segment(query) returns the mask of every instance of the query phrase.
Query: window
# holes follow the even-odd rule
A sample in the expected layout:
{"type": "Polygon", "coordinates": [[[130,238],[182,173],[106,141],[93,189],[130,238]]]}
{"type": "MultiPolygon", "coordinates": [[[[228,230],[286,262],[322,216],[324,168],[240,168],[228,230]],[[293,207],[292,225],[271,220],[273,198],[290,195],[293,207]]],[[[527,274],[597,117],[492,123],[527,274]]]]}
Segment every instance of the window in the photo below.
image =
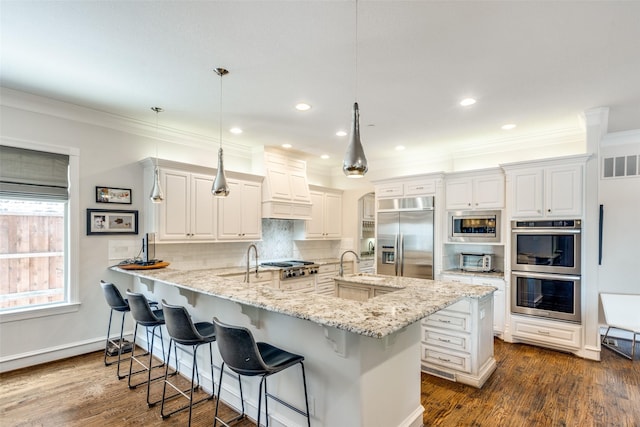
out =
{"type": "Polygon", "coordinates": [[[77,234],[70,225],[77,216],[72,214],[71,206],[77,197],[70,197],[71,182],[77,180],[78,157],[70,155],[74,150],[55,148],[48,151],[0,145],[0,312],[3,321],[54,313],[56,308],[67,307],[77,302],[77,291],[74,286],[77,268],[71,268],[71,259],[77,245],[77,234]],[[31,313],[26,316],[11,317],[16,313],[31,313]]]}

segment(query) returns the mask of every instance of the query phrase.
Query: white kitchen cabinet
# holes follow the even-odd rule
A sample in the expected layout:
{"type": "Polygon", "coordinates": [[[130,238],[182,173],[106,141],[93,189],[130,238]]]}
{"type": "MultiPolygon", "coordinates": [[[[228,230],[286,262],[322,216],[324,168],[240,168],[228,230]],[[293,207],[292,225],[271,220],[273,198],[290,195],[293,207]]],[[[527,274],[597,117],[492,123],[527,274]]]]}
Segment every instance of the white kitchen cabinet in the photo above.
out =
{"type": "Polygon", "coordinates": [[[218,240],[257,240],[261,239],[261,195],[262,191],[260,183],[233,179],[226,179],[230,188],[230,192],[228,196],[218,201],[218,240]]]}
{"type": "Polygon", "coordinates": [[[310,186],[310,195],[312,203],[311,212],[311,219],[303,222],[298,221],[294,225],[295,234],[297,239],[340,239],[342,236],[342,191],[338,190],[328,189],[322,187],[310,186]]]}
{"type": "Polygon", "coordinates": [[[435,195],[438,182],[441,177],[440,175],[436,176],[414,177],[410,179],[399,180],[395,180],[377,184],[375,187],[375,198],[388,198],[401,197],[416,196],[435,195]]]}
{"type": "MultiPolygon", "coordinates": [[[[149,192],[153,184],[155,161],[159,164],[161,188],[164,194],[164,202],[156,204],[145,198],[144,232],[156,232],[156,243],[173,242],[212,242],[229,239],[232,234],[244,233],[244,240],[257,240],[261,238],[261,229],[260,200],[263,177],[239,172],[227,171],[226,176],[231,188],[230,195],[224,199],[214,197],[211,191],[216,171],[211,168],[166,160],[149,158],[140,162],[144,168],[144,184],[145,194],[149,192]]],[[[233,239],[240,240],[237,236],[233,239]]]]}
{"type": "Polygon", "coordinates": [[[509,182],[510,192],[510,217],[515,218],[565,218],[580,217],[583,212],[583,173],[585,156],[575,156],[567,160],[566,164],[558,160],[510,165],[503,165],[509,182]]]}
{"type": "Polygon", "coordinates": [[[361,221],[375,221],[375,196],[372,194],[368,194],[363,196],[361,200],[362,204],[361,211],[361,221]]]}
{"type": "Polygon", "coordinates": [[[375,271],[375,259],[371,258],[372,259],[361,259],[360,263],[358,263],[358,272],[367,273],[373,274],[375,271]]]}
{"type": "Polygon", "coordinates": [[[156,205],[149,203],[150,209],[157,209],[158,218],[156,242],[174,241],[214,241],[216,237],[216,201],[211,192],[214,176],[191,173],[177,170],[165,169],[160,169],[160,179],[165,199],[162,203],[156,205]]]}
{"type": "Polygon", "coordinates": [[[381,286],[372,285],[341,281],[339,277],[335,277],[336,289],[336,297],[358,301],[366,301],[371,298],[392,292],[397,289],[381,286]]]}
{"type": "Polygon", "coordinates": [[[315,290],[315,279],[312,275],[304,278],[289,279],[279,280],[279,288],[284,291],[298,292],[307,293],[313,293],[315,290]]]}
{"type": "Polygon", "coordinates": [[[491,319],[487,314],[492,312],[493,299],[490,295],[480,299],[466,298],[429,316],[422,320],[422,340],[421,347],[422,371],[443,378],[480,388],[496,368],[496,362],[493,356],[493,339],[491,319]]]}
{"type": "Polygon", "coordinates": [[[452,210],[500,209],[504,208],[505,200],[505,182],[503,173],[492,173],[492,174],[473,176],[468,176],[461,178],[445,178],[445,186],[446,210],[452,210]]]}
{"type": "Polygon", "coordinates": [[[527,316],[511,315],[511,328],[512,342],[524,342],[566,351],[580,350],[581,346],[582,325],[527,316]]]}
{"type": "Polygon", "coordinates": [[[491,286],[497,288],[493,295],[494,302],[493,303],[493,328],[494,334],[501,337],[504,332],[505,324],[506,303],[505,290],[505,282],[502,278],[490,277],[486,277],[478,275],[469,275],[441,274],[441,280],[457,283],[491,286]]]}
{"type": "MultiPolygon", "coordinates": [[[[319,265],[318,273],[315,275],[316,281],[316,293],[332,296],[335,296],[335,285],[334,278],[338,276],[339,272],[339,263],[328,263],[319,265]]],[[[345,275],[353,273],[353,261],[345,261],[343,264],[344,273],[345,275]]]]}

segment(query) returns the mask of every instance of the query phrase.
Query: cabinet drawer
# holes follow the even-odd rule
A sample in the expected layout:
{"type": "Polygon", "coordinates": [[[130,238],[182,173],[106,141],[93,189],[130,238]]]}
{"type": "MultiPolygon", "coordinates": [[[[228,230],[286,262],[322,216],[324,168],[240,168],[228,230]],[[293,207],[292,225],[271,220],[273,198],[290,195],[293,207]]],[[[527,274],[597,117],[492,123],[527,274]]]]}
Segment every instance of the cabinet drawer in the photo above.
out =
{"type": "Polygon", "coordinates": [[[398,183],[382,186],[378,186],[376,189],[376,198],[384,198],[402,196],[403,194],[403,183],[398,183]]]}
{"type": "Polygon", "coordinates": [[[470,331],[470,316],[462,313],[452,312],[442,310],[427,317],[423,323],[425,326],[429,326],[435,328],[468,332],[470,331]]]}
{"type": "Polygon", "coordinates": [[[422,360],[425,362],[438,365],[459,371],[466,372],[471,372],[471,358],[469,354],[450,352],[443,349],[438,349],[432,348],[422,345],[422,360]]]}
{"type": "Polygon", "coordinates": [[[471,347],[470,342],[470,338],[468,334],[461,333],[457,334],[453,333],[445,333],[442,331],[429,328],[423,328],[423,337],[422,339],[423,343],[433,346],[438,346],[459,351],[469,352],[471,347]]]}
{"type": "Polygon", "coordinates": [[[315,289],[315,282],[312,278],[305,280],[281,281],[280,284],[280,289],[287,291],[309,292],[313,292],[315,289]]]}
{"type": "Polygon", "coordinates": [[[541,320],[528,319],[512,316],[513,324],[513,337],[532,340],[545,344],[568,349],[579,349],[581,346],[581,327],[578,325],[569,324],[558,322],[552,322],[541,320]]]}
{"type": "Polygon", "coordinates": [[[404,187],[405,191],[404,192],[406,196],[417,195],[435,194],[436,186],[435,181],[431,180],[432,181],[415,181],[406,183],[404,187]]]}

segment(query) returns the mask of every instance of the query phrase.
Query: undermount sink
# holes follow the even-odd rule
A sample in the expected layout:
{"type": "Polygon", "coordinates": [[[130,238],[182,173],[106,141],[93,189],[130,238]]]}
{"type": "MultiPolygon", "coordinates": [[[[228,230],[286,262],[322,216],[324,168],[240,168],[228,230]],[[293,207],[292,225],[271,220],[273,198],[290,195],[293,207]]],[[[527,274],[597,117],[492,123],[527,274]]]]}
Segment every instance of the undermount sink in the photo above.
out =
{"type": "Polygon", "coordinates": [[[374,275],[370,273],[357,273],[352,276],[353,277],[357,277],[360,279],[368,281],[383,281],[387,280],[387,278],[374,275]]]}

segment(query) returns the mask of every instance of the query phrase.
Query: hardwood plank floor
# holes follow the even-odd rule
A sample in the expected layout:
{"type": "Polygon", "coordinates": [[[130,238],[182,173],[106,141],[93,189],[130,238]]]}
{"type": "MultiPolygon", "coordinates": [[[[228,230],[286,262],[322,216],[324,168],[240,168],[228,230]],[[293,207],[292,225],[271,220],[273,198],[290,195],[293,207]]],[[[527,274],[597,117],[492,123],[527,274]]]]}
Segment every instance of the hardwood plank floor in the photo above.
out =
{"type": "MultiPolygon", "coordinates": [[[[571,355],[527,345],[509,344],[495,339],[495,352],[498,368],[481,390],[423,374],[421,400],[425,409],[424,426],[611,426],[640,427],[640,359],[632,362],[603,348],[601,362],[587,361],[571,355]]],[[[125,425],[164,426],[186,425],[187,413],[179,413],[163,421],[159,414],[159,407],[147,408],[145,400],[146,387],[129,390],[125,380],[118,381],[115,377],[115,367],[104,367],[101,352],[89,354],[16,371],[0,374],[0,423],[3,427],[50,426],[121,426],[125,425]]],[[[194,407],[192,426],[212,426],[215,400],[194,407]]],[[[154,384],[152,390],[157,397],[161,392],[161,384],[154,384]]],[[[246,420],[237,425],[243,427],[256,425],[246,420]]]]}

